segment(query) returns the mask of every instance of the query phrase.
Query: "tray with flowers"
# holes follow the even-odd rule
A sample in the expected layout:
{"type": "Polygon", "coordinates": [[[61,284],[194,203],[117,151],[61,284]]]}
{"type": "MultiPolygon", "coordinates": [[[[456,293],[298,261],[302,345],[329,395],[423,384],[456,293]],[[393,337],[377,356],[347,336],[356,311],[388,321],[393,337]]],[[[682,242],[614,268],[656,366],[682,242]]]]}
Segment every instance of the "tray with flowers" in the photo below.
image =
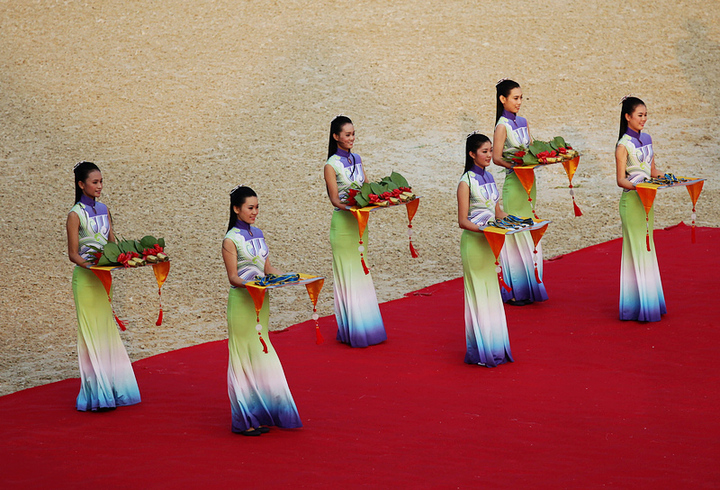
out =
{"type": "Polygon", "coordinates": [[[169,261],[169,256],[164,252],[165,242],[163,238],[156,238],[148,234],[139,240],[131,240],[121,239],[116,242],[107,242],[102,250],[95,248],[95,254],[97,261],[92,268],[103,268],[109,270],[120,268],[140,267],[150,264],[155,264],[169,261]]]}
{"type": "Polygon", "coordinates": [[[521,166],[532,166],[542,164],[546,164],[561,163],[579,157],[579,153],[574,149],[561,136],[557,136],[548,142],[537,140],[533,141],[528,147],[523,146],[515,148],[508,149],[503,152],[503,157],[507,160],[521,166]]]}
{"type": "Polygon", "coordinates": [[[417,258],[418,254],[412,243],[412,220],[418,209],[420,196],[414,195],[412,188],[404,177],[396,171],[376,182],[365,183],[361,186],[350,187],[345,203],[351,206],[350,210],[358,221],[359,245],[360,258],[365,275],[370,273],[364,258],[364,247],[362,239],[369,217],[369,213],[378,209],[382,209],[405,204],[408,216],[408,236],[410,253],[413,258],[417,258]]]}
{"type": "Polygon", "coordinates": [[[390,176],[387,176],[376,182],[364,183],[359,187],[356,183],[348,190],[348,194],[345,203],[358,209],[363,208],[370,207],[374,208],[405,204],[418,198],[413,192],[411,187],[403,176],[396,172],[392,172],[390,176]]]}
{"type": "Polygon", "coordinates": [[[96,264],[89,267],[102,283],[105,288],[116,321],[122,330],[126,329],[125,324],[117,315],[112,305],[111,289],[112,281],[111,271],[119,269],[136,268],[151,264],[158,287],[159,302],[159,312],[156,325],[161,326],[163,319],[161,289],[166,280],[169,273],[170,265],[169,256],[164,252],[165,240],[148,235],[138,240],[132,240],[120,239],[116,242],[107,242],[102,250],[95,247],[96,264]]]}

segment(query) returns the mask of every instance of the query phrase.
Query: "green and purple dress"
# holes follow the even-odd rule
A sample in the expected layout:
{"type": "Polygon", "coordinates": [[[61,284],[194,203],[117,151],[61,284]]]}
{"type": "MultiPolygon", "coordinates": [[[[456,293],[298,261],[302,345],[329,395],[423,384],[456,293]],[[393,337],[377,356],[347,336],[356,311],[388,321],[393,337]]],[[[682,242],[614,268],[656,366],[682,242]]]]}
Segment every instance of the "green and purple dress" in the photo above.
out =
{"type": "MultiPolygon", "coordinates": [[[[465,305],[466,363],[494,367],[507,362],[513,362],[511,353],[505,313],[495,268],[495,256],[483,232],[463,231],[461,237],[461,253],[463,268],[465,305]]],[[[470,190],[470,198],[468,220],[481,227],[495,217],[495,208],[499,198],[498,190],[492,175],[485,169],[476,166],[462,176],[459,185],[466,184],[470,190]]]]}
{"type": "MultiPolygon", "coordinates": [[[[657,321],[667,312],[653,237],[654,215],[654,206],[647,215],[649,226],[646,222],[646,213],[637,191],[624,190],[619,205],[623,234],[621,268],[619,315],[621,320],[657,321]],[[649,252],[646,240],[646,226],[649,230],[649,252]]],[[[616,145],[623,145],[627,149],[626,176],[633,184],[637,184],[651,177],[651,167],[654,155],[652,141],[649,135],[628,129],[616,145]]]]}
{"type": "MultiPolygon", "coordinates": [[[[269,312],[269,290],[265,294],[265,299],[259,314],[261,328],[260,332],[269,352],[265,353],[256,328],[258,324],[254,302],[248,290],[243,287],[231,287],[228,298],[227,311],[229,359],[227,376],[232,418],[232,432],[240,432],[262,426],[275,426],[283,428],[298,428],[302,426],[298,411],[288,386],[280,360],[268,336],[269,312]]],[[[238,219],[235,226],[228,231],[225,237],[233,242],[237,251],[238,278],[248,281],[264,276],[264,269],[269,253],[262,231],[238,219]]]]}
{"type": "MultiPolygon", "coordinates": [[[[530,232],[521,232],[507,236],[501,254],[501,261],[505,283],[512,289],[509,293],[504,288],[501,292],[504,301],[514,300],[527,302],[544,301],[548,299],[544,283],[538,283],[535,277],[535,268],[534,255],[536,255],[538,272],[541,282],[543,275],[543,261],[541,244],[536,245],[537,254],[533,254],[535,247],[530,232]]],[[[512,215],[523,217],[532,217],[532,207],[528,199],[528,195],[514,171],[507,168],[502,194],[504,211],[512,215]]],[[[495,126],[504,125],[507,135],[505,140],[504,151],[522,146],[527,147],[531,142],[526,119],[505,110],[495,126]]],[[[534,203],[536,200],[536,187],[534,179],[530,195],[534,203]]]]}
{"type": "MultiPolygon", "coordinates": [[[[387,337],[381,315],[371,274],[365,274],[360,260],[358,222],[351,212],[335,208],[331,222],[330,236],[333,258],[333,286],[335,313],[338,326],[337,340],[353,347],[365,347],[383,342],[387,337]]],[[[365,179],[362,163],[359,155],[338,149],[336,154],[330,157],[326,164],[331,166],[335,172],[340,199],[344,201],[352,184],[362,185],[365,179]]],[[[364,250],[369,250],[368,227],[366,227],[362,238],[364,250]]]]}
{"type": "MultiPolygon", "coordinates": [[[[118,331],[107,293],[101,281],[92,271],[77,265],[73,272],[72,285],[78,321],[78,352],[81,386],[76,402],[76,409],[82,411],[97,411],[135,404],[141,401],[139,390],[131,363],[118,331]]],[[[79,253],[85,260],[94,261],[93,247],[102,249],[108,241],[110,226],[110,219],[107,206],[84,195],[69,211],[77,214],[80,222],[79,237],[79,253]]]]}

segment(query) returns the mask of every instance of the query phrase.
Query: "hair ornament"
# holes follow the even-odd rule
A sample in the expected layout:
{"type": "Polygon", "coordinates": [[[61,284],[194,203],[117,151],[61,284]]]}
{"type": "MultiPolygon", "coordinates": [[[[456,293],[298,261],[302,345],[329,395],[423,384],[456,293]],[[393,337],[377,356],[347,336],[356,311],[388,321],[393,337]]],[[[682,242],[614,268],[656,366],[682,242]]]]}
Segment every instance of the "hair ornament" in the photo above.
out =
{"type": "Polygon", "coordinates": [[[73,171],[74,171],[82,164],[87,162],[85,161],[79,161],[81,162],[77,162],[73,167],[73,171]]]}
{"type": "Polygon", "coordinates": [[[474,135],[481,134],[477,131],[472,131],[474,132],[470,133],[466,136],[466,140],[467,139],[474,135]]]}
{"type": "Polygon", "coordinates": [[[245,187],[244,184],[240,184],[236,186],[230,191],[230,195],[231,195],[237,190],[242,187],[245,187]]]}
{"type": "Polygon", "coordinates": [[[341,113],[337,115],[332,119],[332,121],[331,122],[339,118],[340,117],[344,117],[342,116],[348,117],[346,116],[342,113],[341,113]]]}
{"type": "Polygon", "coordinates": [[[509,79],[507,78],[502,78],[496,82],[496,86],[497,86],[503,82],[509,79]]]}
{"type": "Polygon", "coordinates": [[[620,105],[624,103],[624,102],[633,95],[629,94],[628,94],[621,98],[620,105]]]}

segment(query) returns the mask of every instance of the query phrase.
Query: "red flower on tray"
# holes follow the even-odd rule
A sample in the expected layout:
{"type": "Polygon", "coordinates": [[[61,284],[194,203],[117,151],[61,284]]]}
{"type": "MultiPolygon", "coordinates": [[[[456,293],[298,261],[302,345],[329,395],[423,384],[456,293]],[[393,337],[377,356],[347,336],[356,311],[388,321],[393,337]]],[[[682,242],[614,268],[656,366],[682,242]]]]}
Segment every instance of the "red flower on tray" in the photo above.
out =
{"type": "Polygon", "coordinates": [[[118,257],[117,261],[125,267],[130,267],[129,261],[134,258],[139,257],[139,254],[135,252],[122,252],[118,257]]]}

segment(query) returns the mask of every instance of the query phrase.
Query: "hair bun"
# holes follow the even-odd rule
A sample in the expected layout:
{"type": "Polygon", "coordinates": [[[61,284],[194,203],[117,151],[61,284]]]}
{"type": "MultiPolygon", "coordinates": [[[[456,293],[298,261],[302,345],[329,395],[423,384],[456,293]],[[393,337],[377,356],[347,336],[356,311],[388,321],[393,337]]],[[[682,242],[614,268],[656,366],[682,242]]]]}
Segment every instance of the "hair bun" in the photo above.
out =
{"type": "Polygon", "coordinates": [[[240,184],[236,186],[230,191],[230,195],[231,195],[240,188],[245,186],[244,184],[240,184]]]}

